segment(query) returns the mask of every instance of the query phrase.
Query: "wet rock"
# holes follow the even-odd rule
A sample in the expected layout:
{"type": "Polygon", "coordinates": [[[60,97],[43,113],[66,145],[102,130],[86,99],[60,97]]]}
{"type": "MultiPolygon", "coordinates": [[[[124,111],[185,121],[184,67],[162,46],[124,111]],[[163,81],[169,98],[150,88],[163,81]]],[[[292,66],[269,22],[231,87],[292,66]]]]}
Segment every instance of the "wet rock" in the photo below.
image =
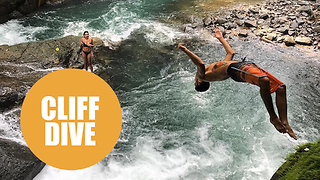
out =
{"type": "Polygon", "coordinates": [[[9,19],[17,19],[23,17],[23,13],[22,15],[19,11],[14,10],[13,12],[9,14],[9,19]]]}
{"type": "Polygon", "coordinates": [[[215,22],[217,24],[221,25],[227,22],[228,21],[224,18],[217,18],[215,22]]]}
{"type": "Polygon", "coordinates": [[[261,25],[264,24],[264,20],[263,19],[259,19],[257,22],[257,25],[261,25]]]}
{"type": "Polygon", "coordinates": [[[249,27],[257,27],[256,21],[254,20],[245,20],[244,22],[244,26],[249,27]]]}
{"type": "Polygon", "coordinates": [[[300,25],[304,24],[305,22],[305,21],[301,19],[303,18],[297,18],[299,19],[296,19],[297,24],[300,25]]]}
{"type": "Polygon", "coordinates": [[[230,30],[231,30],[231,29],[236,27],[233,23],[229,22],[228,22],[224,24],[225,29],[230,30]]]}
{"type": "Polygon", "coordinates": [[[208,17],[204,19],[203,22],[205,26],[208,26],[212,24],[212,19],[209,17],[208,17]]]}
{"type": "Polygon", "coordinates": [[[282,43],[285,39],[285,37],[283,36],[279,36],[281,37],[277,37],[276,41],[279,43],[282,43]]]}
{"type": "Polygon", "coordinates": [[[244,24],[244,20],[237,19],[235,22],[238,26],[243,26],[244,24]]]}
{"type": "Polygon", "coordinates": [[[249,11],[250,12],[254,14],[258,14],[259,13],[259,9],[257,8],[250,8],[249,11]]]}
{"type": "Polygon", "coordinates": [[[267,36],[265,38],[271,41],[275,40],[277,36],[277,34],[275,33],[267,33],[267,36]]]}
{"type": "Polygon", "coordinates": [[[306,36],[310,35],[309,34],[307,30],[306,29],[302,29],[301,31],[301,35],[302,34],[306,36]]]}
{"type": "Polygon", "coordinates": [[[313,29],[314,31],[320,33],[320,26],[315,26],[313,29]]]}
{"type": "Polygon", "coordinates": [[[42,162],[36,157],[33,154],[29,149],[29,148],[25,146],[11,140],[0,138],[0,175],[1,179],[6,180],[21,180],[19,179],[27,180],[31,180],[42,170],[45,165],[46,164],[42,162]]]}
{"type": "Polygon", "coordinates": [[[299,25],[298,24],[296,21],[293,21],[290,25],[290,29],[294,30],[298,28],[299,25]]]}
{"type": "Polygon", "coordinates": [[[295,38],[295,42],[298,44],[305,45],[311,45],[312,43],[312,42],[311,38],[303,36],[300,36],[295,38]]]}
{"type": "Polygon", "coordinates": [[[46,0],[47,4],[56,5],[64,2],[65,1],[67,0],[47,0],[47,2],[46,0]]]}
{"type": "MultiPolygon", "coordinates": [[[[36,0],[24,0],[23,2],[22,0],[22,5],[18,6],[16,10],[20,12],[25,15],[32,12],[36,10],[38,6],[38,1],[36,0]]],[[[21,3],[20,1],[19,3],[21,3]]]]}
{"type": "Polygon", "coordinates": [[[303,12],[308,14],[306,15],[311,15],[312,13],[312,8],[313,10],[312,6],[303,6],[299,8],[298,7],[297,11],[302,13],[303,13],[303,12]]]}
{"type": "Polygon", "coordinates": [[[295,31],[291,30],[289,30],[288,33],[289,36],[291,36],[295,35],[295,31]]]}
{"type": "Polygon", "coordinates": [[[255,31],[254,29],[254,34],[257,36],[264,36],[266,34],[260,31],[262,30],[257,29],[255,31]]]}
{"type": "Polygon", "coordinates": [[[243,29],[244,30],[240,30],[238,33],[238,36],[241,37],[247,37],[248,35],[247,31],[243,29]]]}
{"type": "Polygon", "coordinates": [[[284,16],[279,18],[279,23],[281,24],[285,24],[283,23],[287,22],[287,17],[284,16]]]}
{"type": "Polygon", "coordinates": [[[189,33],[194,33],[195,31],[195,30],[192,26],[191,24],[187,24],[185,25],[184,26],[184,32],[189,33]]]}
{"type": "Polygon", "coordinates": [[[267,39],[264,35],[264,37],[261,37],[261,40],[268,43],[274,44],[271,40],[267,39]]]}
{"type": "Polygon", "coordinates": [[[282,27],[278,29],[279,32],[283,34],[287,34],[288,32],[288,28],[284,27],[282,27]]]}
{"type": "Polygon", "coordinates": [[[284,41],[285,45],[288,46],[294,46],[296,44],[295,39],[294,37],[287,35],[286,34],[284,41]]]}

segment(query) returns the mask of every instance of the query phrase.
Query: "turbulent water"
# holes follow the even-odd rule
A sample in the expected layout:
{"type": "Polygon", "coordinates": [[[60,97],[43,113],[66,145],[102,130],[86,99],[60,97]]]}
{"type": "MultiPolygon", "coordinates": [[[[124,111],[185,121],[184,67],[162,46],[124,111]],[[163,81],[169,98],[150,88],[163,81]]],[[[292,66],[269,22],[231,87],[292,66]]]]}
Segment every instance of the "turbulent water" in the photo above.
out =
{"type": "MultiPolygon", "coordinates": [[[[217,40],[200,34],[184,34],[176,23],[166,21],[195,8],[205,1],[169,0],[126,0],[120,1],[94,0],[60,7],[54,10],[48,9],[20,20],[13,20],[0,26],[0,33],[4,36],[1,43],[12,44],[62,37],[68,35],[80,35],[85,30],[102,39],[122,42],[118,51],[114,54],[112,62],[100,76],[105,77],[110,74],[116,73],[108,80],[118,97],[122,107],[123,125],[119,141],[110,155],[94,166],[82,170],[72,171],[60,170],[47,165],[34,180],[69,179],[93,179],[172,180],[176,179],[237,180],[269,179],[282,162],[288,153],[293,151],[295,146],[303,142],[314,141],[319,137],[320,122],[319,55],[312,56],[301,51],[297,48],[284,48],[255,40],[245,41],[234,39],[228,41],[237,53],[235,60],[246,56],[248,60],[253,61],[286,83],[288,103],[288,120],[300,140],[294,141],[287,135],[279,134],[269,122],[269,118],[260,96],[258,87],[229,80],[212,83],[209,92],[197,93],[193,86],[195,67],[185,54],[176,49],[177,42],[182,42],[204,60],[207,64],[224,58],[225,54],[224,50],[217,40]]],[[[19,141],[23,141],[19,125],[20,108],[0,114],[0,135],[19,141]]]]}

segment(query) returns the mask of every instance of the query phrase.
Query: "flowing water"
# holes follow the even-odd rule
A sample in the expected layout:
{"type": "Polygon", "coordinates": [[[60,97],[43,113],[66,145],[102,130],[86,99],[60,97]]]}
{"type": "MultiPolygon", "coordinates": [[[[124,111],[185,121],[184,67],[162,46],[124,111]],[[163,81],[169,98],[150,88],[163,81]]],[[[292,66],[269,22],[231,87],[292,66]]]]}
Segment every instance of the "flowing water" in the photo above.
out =
{"type": "MultiPolygon", "coordinates": [[[[269,122],[269,118],[260,96],[258,87],[229,80],[211,83],[209,91],[198,94],[194,89],[193,83],[196,69],[187,56],[176,48],[177,42],[182,42],[204,60],[206,64],[223,59],[226,54],[218,40],[199,34],[190,35],[182,33],[178,25],[165,21],[198,8],[208,1],[168,0],[125,0],[121,1],[93,0],[80,3],[71,3],[53,10],[47,9],[20,20],[13,20],[0,26],[0,32],[4,37],[2,43],[11,44],[62,37],[68,35],[79,35],[87,29],[91,34],[105,40],[120,41],[122,46],[113,54],[110,66],[99,75],[107,80],[115,91],[121,104],[123,117],[123,126],[119,140],[115,148],[104,160],[93,166],[82,170],[72,171],[60,170],[47,165],[34,180],[66,179],[70,180],[91,179],[173,180],[177,179],[234,180],[268,180],[281,164],[288,153],[293,151],[298,144],[317,140],[320,134],[319,111],[320,106],[319,89],[320,65],[319,54],[312,56],[301,51],[297,48],[284,48],[255,40],[245,41],[236,39],[228,40],[237,53],[235,60],[246,56],[248,60],[253,61],[286,83],[288,103],[288,120],[300,140],[294,141],[287,135],[279,134],[269,122]]],[[[0,135],[23,142],[19,124],[20,108],[0,114],[0,135]]]]}

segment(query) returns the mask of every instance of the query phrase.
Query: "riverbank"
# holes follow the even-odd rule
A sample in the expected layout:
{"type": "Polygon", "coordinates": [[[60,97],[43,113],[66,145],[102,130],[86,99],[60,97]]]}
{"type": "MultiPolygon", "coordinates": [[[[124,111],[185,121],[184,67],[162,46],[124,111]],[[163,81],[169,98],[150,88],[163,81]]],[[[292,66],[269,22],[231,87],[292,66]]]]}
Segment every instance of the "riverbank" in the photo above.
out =
{"type": "Polygon", "coordinates": [[[217,26],[227,38],[239,37],[244,39],[251,38],[259,38],[263,41],[270,43],[275,43],[282,44],[286,46],[292,46],[299,45],[308,46],[316,51],[320,50],[320,1],[318,0],[309,1],[305,0],[297,1],[273,0],[263,2],[253,5],[248,5],[242,4],[232,8],[220,8],[220,10],[205,18],[204,18],[202,22],[195,22],[184,25],[184,31],[190,33],[204,29],[212,33],[217,26]]]}

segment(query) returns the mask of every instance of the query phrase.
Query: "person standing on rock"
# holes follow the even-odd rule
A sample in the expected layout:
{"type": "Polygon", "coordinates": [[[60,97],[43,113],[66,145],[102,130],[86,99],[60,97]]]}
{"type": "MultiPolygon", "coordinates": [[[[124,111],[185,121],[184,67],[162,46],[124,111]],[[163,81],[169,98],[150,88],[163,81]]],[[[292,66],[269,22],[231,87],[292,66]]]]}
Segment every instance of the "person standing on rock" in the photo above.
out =
{"type": "Polygon", "coordinates": [[[91,50],[93,46],[93,39],[91,38],[89,38],[89,32],[87,31],[86,30],[83,34],[84,37],[81,38],[80,44],[81,50],[81,54],[83,58],[84,62],[84,68],[87,72],[88,68],[89,65],[91,72],[93,72],[92,59],[92,54],[91,50]]]}
{"type": "Polygon", "coordinates": [[[207,66],[205,66],[204,62],[196,55],[180,43],[178,44],[178,48],[187,54],[192,61],[197,67],[197,71],[195,77],[195,89],[200,92],[206,91],[209,87],[209,81],[220,81],[228,79],[230,77],[234,80],[238,82],[245,82],[250,83],[256,85],[260,87],[260,94],[263,101],[266,107],[270,117],[270,121],[279,132],[284,133],[288,133],[292,138],[297,139],[287,120],[287,111],[286,88],[285,84],[276,78],[271,74],[251,62],[243,62],[233,61],[232,59],[235,53],[228,43],[223,37],[219,29],[215,29],[215,36],[222,44],[227,53],[223,61],[215,62],[207,66]],[[273,105],[271,93],[276,92],[276,105],[278,110],[279,118],[275,112],[273,105]]]}

